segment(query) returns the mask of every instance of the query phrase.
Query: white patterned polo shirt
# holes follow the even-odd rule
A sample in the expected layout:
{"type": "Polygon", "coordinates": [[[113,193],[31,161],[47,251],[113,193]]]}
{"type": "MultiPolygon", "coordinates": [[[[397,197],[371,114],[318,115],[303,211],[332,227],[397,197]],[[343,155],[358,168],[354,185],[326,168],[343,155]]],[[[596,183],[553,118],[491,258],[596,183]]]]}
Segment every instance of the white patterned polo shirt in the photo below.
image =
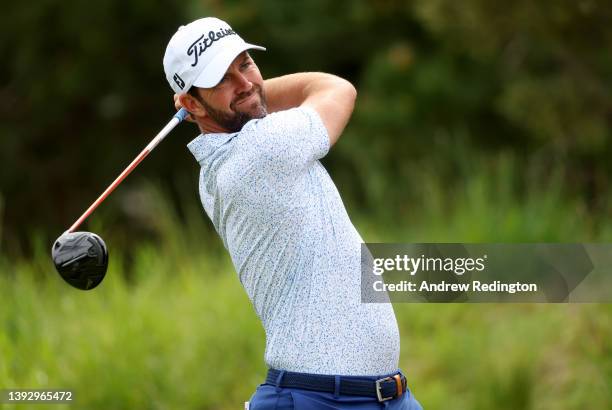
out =
{"type": "Polygon", "coordinates": [[[266,335],[265,362],[272,368],[297,372],[346,375],[376,375],[392,373],[397,370],[399,357],[399,333],[392,305],[388,303],[376,304],[361,303],[360,245],[363,241],[348,216],[338,191],[329,175],[319,161],[328,152],[330,144],[328,134],[318,114],[312,108],[301,107],[270,114],[261,119],[251,120],[237,133],[202,134],[187,145],[200,165],[199,192],[203,206],[229,253],[240,280],[262,322],[266,335]]]}

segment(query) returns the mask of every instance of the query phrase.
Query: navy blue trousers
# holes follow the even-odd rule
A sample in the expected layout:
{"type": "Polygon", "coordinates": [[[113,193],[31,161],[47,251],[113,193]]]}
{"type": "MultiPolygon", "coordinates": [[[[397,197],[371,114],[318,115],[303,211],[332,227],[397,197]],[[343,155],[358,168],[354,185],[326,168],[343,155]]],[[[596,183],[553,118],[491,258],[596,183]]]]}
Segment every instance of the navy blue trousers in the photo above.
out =
{"type": "MultiPolygon", "coordinates": [[[[255,393],[251,398],[249,410],[341,410],[345,409],[366,410],[378,410],[382,409],[393,410],[422,410],[421,406],[408,389],[401,397],[380,403],[376,398],[360,396],[342,395],[336,395],[332,393],[318,392],[292,388],[281,388],[271,384],[262,384],[257,389],[255,393]]],[[[378,377],[373,377],[374,381],[378,377]]]]}

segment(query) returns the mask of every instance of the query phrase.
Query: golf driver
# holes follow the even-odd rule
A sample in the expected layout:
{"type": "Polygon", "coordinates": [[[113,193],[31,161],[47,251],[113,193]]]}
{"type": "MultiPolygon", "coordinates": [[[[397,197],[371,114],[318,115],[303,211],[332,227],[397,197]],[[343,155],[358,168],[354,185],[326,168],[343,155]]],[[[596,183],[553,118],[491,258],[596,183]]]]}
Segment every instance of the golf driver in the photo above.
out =
{"type": "Polygon", "coordinates": [[[173,129],[190,114],[183,108],[178,111],[171,120],[140,153],[130,164],[110,185],[86,211],[74,222],[72,226],[57,239],[52,248],[52,257],[57,271],[67,283],[81,290],[89,290],[95,288],[103,279],[106,273],[108,264],[108,250],[102,238],[94,233],[76,230],[84,221],[138,165],[173,129]]]}

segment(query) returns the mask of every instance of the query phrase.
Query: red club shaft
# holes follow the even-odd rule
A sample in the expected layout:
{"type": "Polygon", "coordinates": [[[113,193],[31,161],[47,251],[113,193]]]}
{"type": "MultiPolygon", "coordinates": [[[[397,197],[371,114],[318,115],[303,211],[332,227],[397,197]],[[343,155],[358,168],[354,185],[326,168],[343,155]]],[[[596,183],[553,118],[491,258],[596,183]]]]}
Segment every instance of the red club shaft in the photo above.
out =
{"type": "Polygon", "coordinates": [[[112,192],[137,166],[150,152],[150,151],[145,148],[132,162],[111,184],[98,198],[77,220],[69,229],[68,232],[74,232],[83,222],[112,192]]]}
{"type": "Polygon", "coordinates": [[[68,230],[67,232],[74,232],[83,222],[113,191],[138,165],[167,135],[174,127],[184,120],[189,113],[184,109],[180,109],[172,119],[154,138],[130,164],[110,185],[100,196],[76,221],[68,230]]]}

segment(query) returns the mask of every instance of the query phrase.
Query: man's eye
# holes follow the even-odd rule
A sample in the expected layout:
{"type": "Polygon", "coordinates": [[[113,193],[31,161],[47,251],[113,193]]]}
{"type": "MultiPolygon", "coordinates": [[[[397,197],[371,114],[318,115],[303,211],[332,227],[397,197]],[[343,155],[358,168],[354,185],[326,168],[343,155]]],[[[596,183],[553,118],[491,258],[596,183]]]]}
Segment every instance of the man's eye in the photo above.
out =
{"type": "Polygon", "coordinates": [[[244,69],[248,68],[251,64],[251,62],[249,61],[247,61],[241,64],[241,68],[244,69]]]}

